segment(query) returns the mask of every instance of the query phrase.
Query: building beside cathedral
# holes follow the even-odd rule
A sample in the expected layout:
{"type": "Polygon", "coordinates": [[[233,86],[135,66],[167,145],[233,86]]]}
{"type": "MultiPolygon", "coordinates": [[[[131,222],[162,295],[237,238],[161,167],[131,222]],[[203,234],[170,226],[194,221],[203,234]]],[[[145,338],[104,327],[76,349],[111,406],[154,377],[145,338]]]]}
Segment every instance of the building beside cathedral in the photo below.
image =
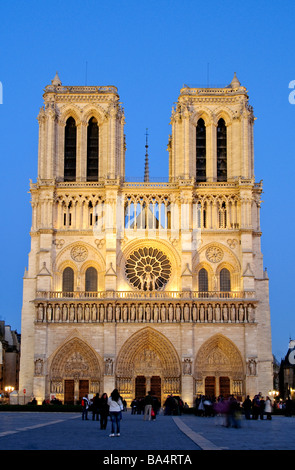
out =
{"type": "Polygon", "coordinates": [[[171,115],[171,134],[168,138],[169,170],[168,183],[150,183],[147,170],[143,183],[125,181],[125,152],[124,113],[116,86],[64,86],[57,75],[44,90],[44,104],[39,113],[38,178],[30,187],[32,209],[31,248],[23,282],[22,334],[20,378],[20,395],[24,390],[29,401],[33,395],[39,402],[54,396],[66,403],[75,403],[86,393],[109,393],[116,387],[129,404],[134,397],[144,396],[149,389],[163,402],[169,394],[180,395],[190,406],[198,394],[221,395],[234,394],[242,399],[260,392],[265,395],[273,388],[271,336],[268,282],[261,251],[260,209],[262,186],[254,177],[253,110],[249,103],[248,94],[235,75],[230,85],[220,88],[182,88],[171,115]]]}

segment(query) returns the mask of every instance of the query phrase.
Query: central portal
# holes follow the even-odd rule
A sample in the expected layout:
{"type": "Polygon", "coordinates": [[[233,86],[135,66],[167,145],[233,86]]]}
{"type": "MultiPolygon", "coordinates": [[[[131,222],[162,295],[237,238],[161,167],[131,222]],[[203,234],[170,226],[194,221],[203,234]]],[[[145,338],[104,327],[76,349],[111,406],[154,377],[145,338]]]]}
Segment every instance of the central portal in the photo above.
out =
{"type": "Polygon", "coordinates": [[[128,339],[122,347],[118,356],[116,371],[116,382],[118,390],[127,402],[131,403],[134,398],[144,398],[150,390],[153,396],[157,397],[160,403],[163,404],[169,394],[179,395],[181,391],[181,370],[179,358],[171,342],[163,335],[150,327],[146,327],[137,332],[128,339]]]}
{"type": "Polygon", "coordinates": [[[135,382],[135,397],[139,399],[145,397],[150,390],[152,395],[152,396],[156,397],[159,401],[160,403],[161,401],[161,377],[159,376],[146,377],[142,375],[140,375],[136,377],[135,382]]]}

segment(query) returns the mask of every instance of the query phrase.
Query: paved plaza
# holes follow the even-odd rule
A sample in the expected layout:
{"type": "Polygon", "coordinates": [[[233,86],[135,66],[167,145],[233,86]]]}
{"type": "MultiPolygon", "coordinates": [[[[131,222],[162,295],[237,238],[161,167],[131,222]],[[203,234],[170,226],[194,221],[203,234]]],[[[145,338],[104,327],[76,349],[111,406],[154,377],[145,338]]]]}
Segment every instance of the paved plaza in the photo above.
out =
{"type": "Polygon", "coordinates": [[[200,450],[210,451],[219,450],[223,451],[242,450],[295,450],[295,417],[273,416],[272,420],[246,420],[242,417],[239,428],[225,427],[221,417],[197,417],[193,415],[171,416],[158,415],[156,421],[143,421],[143,415],[133,415],[128,411],[123,413],[120,437],[109,437],[111,426],[109,421],[106,430],[101,430],[98,422],[90,419],[83,421],[79,413],[48,412],[0,412],[0,450],[64,450],[105,451],[107,456],[109,450],[115,455],[120,455],[120,451],[167,451],[180,454],[193,453],[200,450]]]}

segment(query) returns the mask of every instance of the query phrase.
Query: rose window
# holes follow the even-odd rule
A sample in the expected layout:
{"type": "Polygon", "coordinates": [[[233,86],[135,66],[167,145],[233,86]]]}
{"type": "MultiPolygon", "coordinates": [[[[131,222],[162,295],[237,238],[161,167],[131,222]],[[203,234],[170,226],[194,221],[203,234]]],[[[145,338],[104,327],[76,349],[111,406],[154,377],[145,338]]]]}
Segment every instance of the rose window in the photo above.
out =
{"type": "Polygon", "coordinates": [[[140,290],[159,290],[165,287],[165,286],[169,280],[171,273],[171,264],[167,256],[160,250],[150,247],[140,248],[132,253],[126,261],[125,270],[127,278],[131,285],[140,290]]]}

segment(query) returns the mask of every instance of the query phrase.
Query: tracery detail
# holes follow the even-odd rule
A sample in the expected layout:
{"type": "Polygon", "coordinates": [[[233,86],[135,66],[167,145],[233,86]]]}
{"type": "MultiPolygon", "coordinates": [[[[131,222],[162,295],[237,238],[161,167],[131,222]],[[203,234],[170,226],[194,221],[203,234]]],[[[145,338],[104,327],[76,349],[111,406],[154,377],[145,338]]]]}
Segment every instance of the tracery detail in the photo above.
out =
{"type": "Polygon", "coordinates": [[[126,276],[131,285],[136,288],[142,290],[159,290],[165,287],[170,278],[172,267],[171,269],[171,264],[167,256],[161,251],[155,248],[149,247],[144,247],[134,251],[129,257],[126,262],[125,269],[126,276]]]}

